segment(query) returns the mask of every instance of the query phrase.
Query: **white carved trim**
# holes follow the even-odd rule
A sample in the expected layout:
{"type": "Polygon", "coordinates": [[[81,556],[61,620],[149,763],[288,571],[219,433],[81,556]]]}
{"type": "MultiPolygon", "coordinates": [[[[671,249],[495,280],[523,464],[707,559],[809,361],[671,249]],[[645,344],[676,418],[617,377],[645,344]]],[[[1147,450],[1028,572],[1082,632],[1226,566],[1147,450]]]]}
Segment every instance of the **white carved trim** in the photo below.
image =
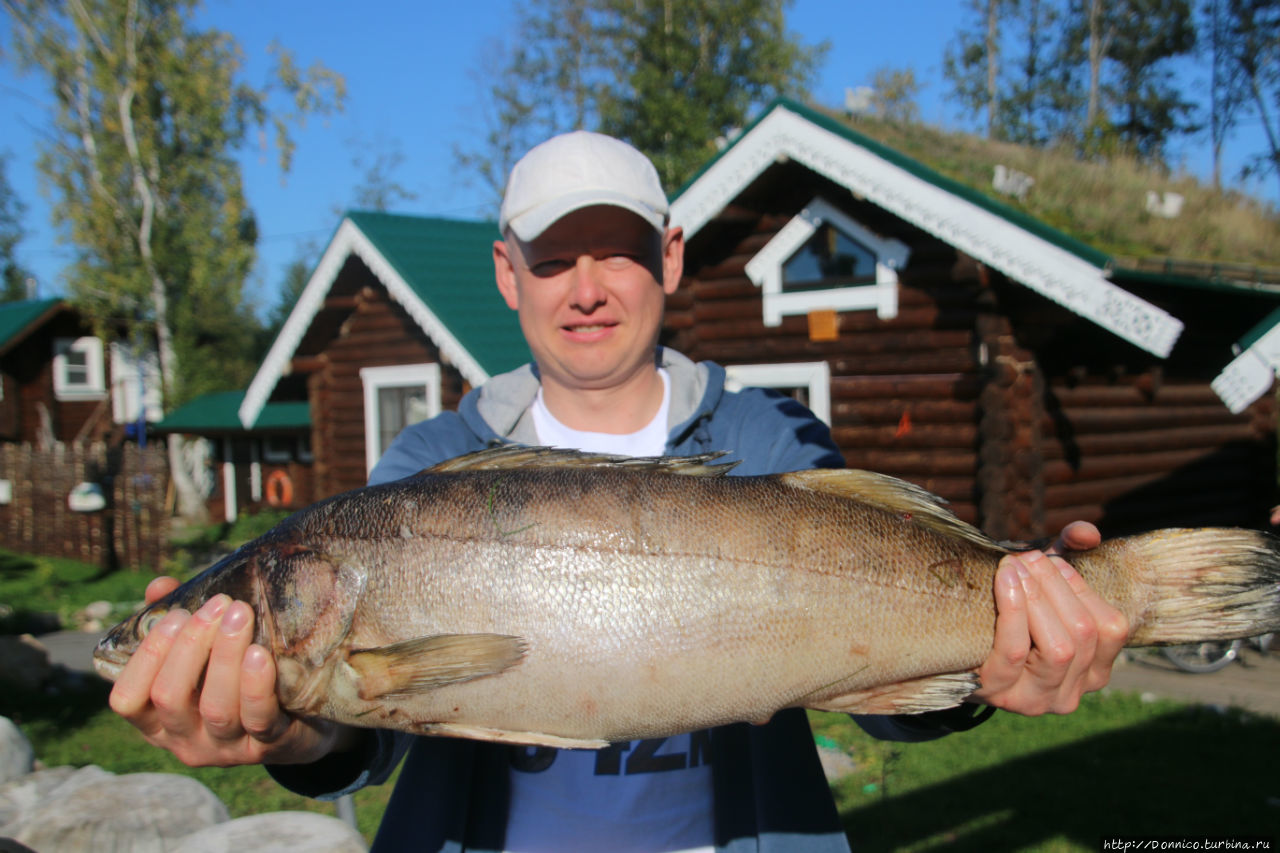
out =
{"type": "Polygon", "coordinates": [[[753,283],[762,289],[763,323],[767,326],[779,326],[783,316],[806,314],[813,310],[831,309],[839,311],[875,309],[880,319],[892,319],[897,313],[897,270],[905,266],[910,254],[909,247],[900,241],[875,234],[821,198],[814,198],[773,237],[746,265],[745,272],[753,283]],[[783,292],[782,267],[812,236],[825,221],[831,223],[875,254],[877,259],[875,283],[819,290],[783,292]]]}
{"type": "Polygon", "coordinates": [[[809,394],[809,407],[813,414],[826,424],[831,424],[830,401],[830,367],[826,361],[813,362],[733,365],[726,367],[726,388],[732,392],[745,387],[782,388],[807,387],[809,394]]]}
{"type": "Polygon", "coordinates": [[[300,341],[323,304],[324,300],[347,257],[353,254],[360,258],[386,288],[390,296],[400,304],[440,350],[442,356],[453,364],[471,385],[478,386],[490,377],[433,312],[428,308],[356,225],[349,219],[344,219],[246,392],[239,411],[239,419],[246,429],[252,427],[275,386],[287,369],[300,341]]]}
{"type": "Polygon", "coordinates": [[[980,206],[931,183],[783,107],[777,107],[703,173],[672,205],[672,223],[684,227],[686,240],[694,235],[763,171],[778,160],[789,158],[828,178],[1052,300],[1138,346],[1161,357],[1167,356],[1184,325],[1176,318],[1111,283],[1100,268],[980,206]]]}
{"type": "Polygon", "coordinates": [[[1280,368],[1280,323],[1271,329],[1223,369],[1210,385],[1234,415],[1241,412],[1270,389],[1280,368]]]}

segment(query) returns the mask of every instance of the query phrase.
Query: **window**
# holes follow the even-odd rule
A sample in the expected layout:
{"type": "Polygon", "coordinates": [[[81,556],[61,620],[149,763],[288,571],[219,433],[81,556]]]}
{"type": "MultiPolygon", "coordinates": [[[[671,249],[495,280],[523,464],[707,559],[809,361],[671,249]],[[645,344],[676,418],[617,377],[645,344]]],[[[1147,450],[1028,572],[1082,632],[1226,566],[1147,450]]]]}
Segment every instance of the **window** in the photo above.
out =
{"type": "Polygon", "coordinates": [[[726,366],[726,386],[728,390],[735,391],[745,387],[756,387],[773,389],[793,398],[810,409],[818,419],[829,425],[831,421],[830,408],[830,370],[827,361],[814,362],[770,364],[755,364],[726,366]]]}
{"type": "Polygon", "coordinates": [[[846,286],[856,284],[874,284],[876,280],[876,257],[874,253],[842,232],[829,222],[823,222],[815,230],[813,234],[790,259],[782,265],[782,292],[829,289],[834,286],[846,286]]]}
{"type": "Polygon", "coordinates": [[[75,399],[100,399],[106,396],[102,342],[94,336],[77,338],[58,338],[54,342],[53,376],[55,396],[58,400],[75,399]]]}
{"type": "Polygon", "coordinates": [[[297,439],[291,436],[281,435],[264,437],[262,441],[262,457],[264,461],[271,463],[285,463],[292,459],[297,439]]]}
{"type": "Polygon", "coordinates": [[[746,274],[763,292],[763,319],[766,326],[778,326],[787,315],[804,315],[816,310],[876,310],[878,316],[887,319],[897,315],[897,271],[905,265],[909,256],[909,247],[897,240],[876,235],[824,200],[816,197],[788,223],[746,266],[746,274]]]}
{"type": "Polygon", "coordinates": [[[365,438],[367,467],[370,471],[401,429],[439,413],[441,376],[439,363],[398,366],[363,368],[360,372],[364,390],[365,438]]]}

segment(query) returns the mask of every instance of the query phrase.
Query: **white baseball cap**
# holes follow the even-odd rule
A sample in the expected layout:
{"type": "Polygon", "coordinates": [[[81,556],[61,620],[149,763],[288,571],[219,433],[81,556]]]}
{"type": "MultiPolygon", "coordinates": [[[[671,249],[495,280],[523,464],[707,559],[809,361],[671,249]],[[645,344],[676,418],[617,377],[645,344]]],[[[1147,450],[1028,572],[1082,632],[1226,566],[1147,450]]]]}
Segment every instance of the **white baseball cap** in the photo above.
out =
{"type": "Polygon", "coordinates": [[[645,155],[627,143],[609,136],[585,131],[575,131],[554,137],[532,148],[511,170],[500,214],[499,227],[504,232],[509,228],[523,241],[533,240],[560,218],[576,210],[593,205],[620,206],[636,214],[660,231],[664,229],[669,208],[655,168],[645,155]]]}

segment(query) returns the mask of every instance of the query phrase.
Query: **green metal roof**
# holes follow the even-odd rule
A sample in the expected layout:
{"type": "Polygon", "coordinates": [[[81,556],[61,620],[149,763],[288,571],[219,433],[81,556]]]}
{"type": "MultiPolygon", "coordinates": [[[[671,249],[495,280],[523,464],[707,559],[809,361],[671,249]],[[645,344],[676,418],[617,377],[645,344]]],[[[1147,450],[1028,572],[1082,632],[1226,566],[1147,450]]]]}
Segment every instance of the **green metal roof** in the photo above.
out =
{"type": "Polygon", "coordinates": [[[5,303],[0,303],[0,353],[4,351],[35,323],[46,316],[62,302],[59,298],[38,300],[27,300],[5,303]]]}
{"type": "Polygon", "coordinates": [[[500,237],[497,224],[374,212],[355,211],[347,214],[416,295],[490,376],[518,367],[532,359],[515,313],[507,307],[494,282],[492,242],[500,237]]]}
{"type": "Polygon", "coordinates": [[[180,407],[160,421],[149,426],[154,431],[198,434],[260,432],[309,428],[311,423],[308,402],[281,402],[267,403],[252,429],[246,431],[238,417],[238,411],[245,395],[245,391],[226,391],[205,394],[180,407]]]}

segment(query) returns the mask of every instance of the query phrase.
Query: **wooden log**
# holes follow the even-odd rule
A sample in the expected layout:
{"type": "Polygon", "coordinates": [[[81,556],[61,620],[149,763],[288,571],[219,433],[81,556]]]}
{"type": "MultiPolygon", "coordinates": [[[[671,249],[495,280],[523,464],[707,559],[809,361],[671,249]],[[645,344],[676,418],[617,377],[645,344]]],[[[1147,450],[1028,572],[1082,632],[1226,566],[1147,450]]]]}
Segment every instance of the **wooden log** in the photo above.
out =
{"type": "Polygon", "coordinates": [[[974,447],[977,436],[976,425],[925,425],[913,428],[905,434],[899,435],[897,427],[866,427],[834,426],[831,431],[833,438],[840,448],[892,448],[915,449],[970,449],[974,447]]]}
{"type": "Polygon", "coordinates": [[[981,377],[974,373],[964,372],[953,372],[941,374],[891,375],[832,375],[830,383],[830,394],[832,399],[895,399],[946,398],[960,400],[972,400],[977,398],[983,384],[981,377]]]}
{"type": "Polygon", "coordinates": [[[1044,476],[1047,486],[1095,480],[1104,480],[1151,473],[1168,474],[1178,469],[1212,458],[1215,464],[1232,464],[1249,461],[1257,457],[1258,453],[1250,449],[1212,451],[1200,448],[1172,451],[1159,449],[1146,453],[1130,453],[1108,456],[1087,456],[1074,466],[1062,458],[1049,460],[1044,463],[1044,476]]]}
{"type": "MultiPolygon", "coordinates": [[[[1186,497],[1198,496],[1204,493],[1217,493],[1223,495],[1235,495],[1241,492],[1240,486],[1234,482],[1225,483],[1222,470],[1185,470],[1174,473],[1167,471],[1056,485],[1045,488],[1045,506],[1056,507],[1096,504],[1102,505],[1159,482],[1164,484],[1161,488],[1162,498],[1170,498],[1177,492],[1186,497]]],[[[1238,478],[1228,477],[1231,482],[1238,478]]]]}
{"type": "Polygon", "coordinates": [[[1071,436],[1065,439],[1047,439],[1041,447],[1046,459],[1147,452],[1156,447],[1169,451],[1196,448],[1209,452],[1231,442],[1253,442],[1257,438],[1248,424],[1211,427],[1173,427],[1163,430],[1136,431],[1113,434],[1087,434],[1071,436]]]}
{"type": "Polygon", "coordinates": [[[1085,384],[1069,387],[1055,382],[1050,389],[1050,398],[1056,401],[1061,408],[1068,410],[1095,407],[1099,408],[1148,405],[1179,406],[1186,405],[1195,406],[1222,405],[1221,400],[1208,384],[1178,385],[1162,384],[1154,394],[1149,394],[1132,384],[1101,385],[1085,384]]]}
{"type": "Polygon", "coordinates": [[[939,400],[935,399],[912,400],[895,399],[887,400],[833,401],[831,409],[834,421],[854,425],[899,425],[905,413],[913,425],[932,424],[976,423],[978,411],[974,401],[939,400]]]}
{"type": "Polygon", "coordinates": [[[977,462],[976,454],[968,451],[952,449],[937,449],[850,448],[842,451],[847,467],[879,472],[906,478],[933,475],[972,478],[977,462]]]}
{"type": "MultiPolygon", "coordinates": [[[[1092,433],[1110,434],[1130,431],[1153,430],[1175,423],[1182,427],[1229,427],[1241,424],[1242,418],[1231,414],[1225,407],[1220,404],[1212,406],[1164,406],[1082,409],[1073,409],[1064,413],[1071,430],[1077,434],[1092,433]]],[[[1051,414],[1042,421],[1041,428],[1048,434],[1058,426],[1051,414]]]]}

